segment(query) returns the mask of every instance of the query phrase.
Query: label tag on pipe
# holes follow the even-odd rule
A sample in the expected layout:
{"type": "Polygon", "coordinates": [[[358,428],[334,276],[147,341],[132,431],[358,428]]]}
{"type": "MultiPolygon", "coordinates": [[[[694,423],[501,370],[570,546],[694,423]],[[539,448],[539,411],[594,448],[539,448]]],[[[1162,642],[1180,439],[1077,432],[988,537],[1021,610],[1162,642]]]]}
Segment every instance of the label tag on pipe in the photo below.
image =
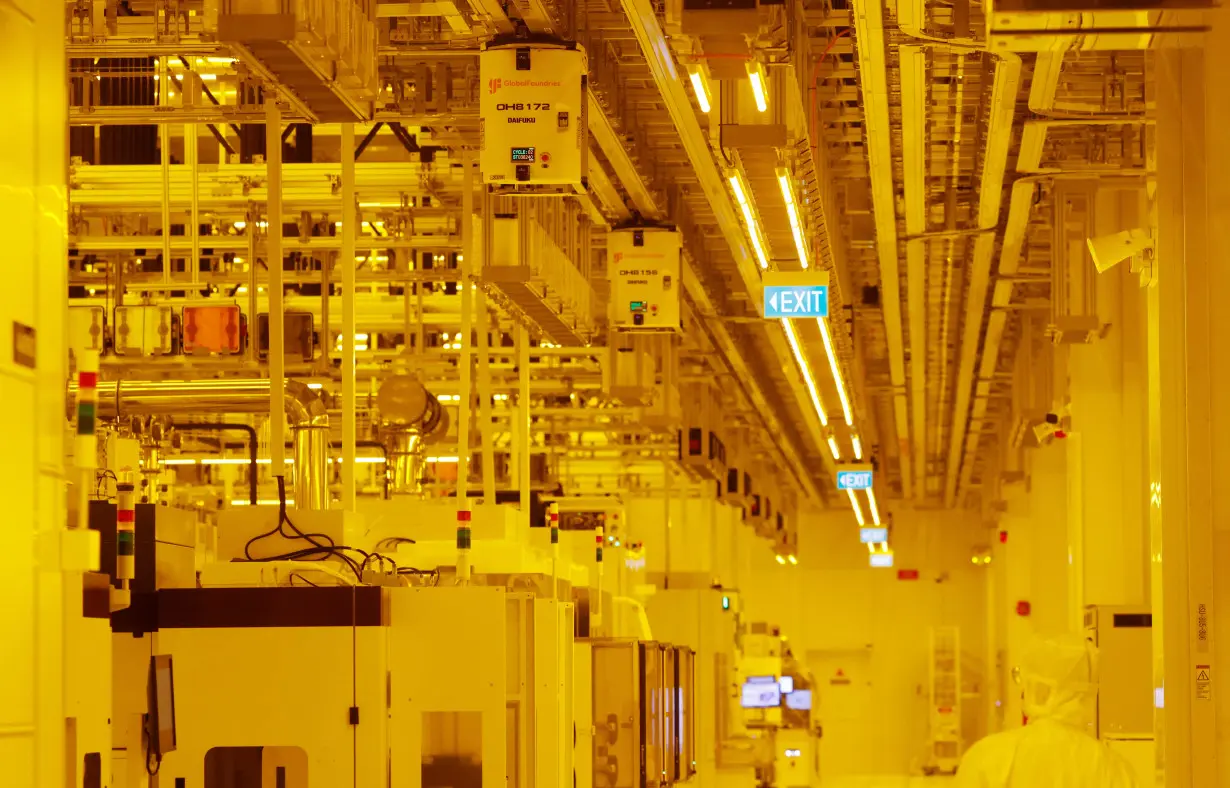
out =
{"type": "Polygon", "coordinates": [[[765,318],[828,318],[828,272],[822,271],[785,272],[768,271],[763,274],[764,296],[763,313],[765,318]]]}

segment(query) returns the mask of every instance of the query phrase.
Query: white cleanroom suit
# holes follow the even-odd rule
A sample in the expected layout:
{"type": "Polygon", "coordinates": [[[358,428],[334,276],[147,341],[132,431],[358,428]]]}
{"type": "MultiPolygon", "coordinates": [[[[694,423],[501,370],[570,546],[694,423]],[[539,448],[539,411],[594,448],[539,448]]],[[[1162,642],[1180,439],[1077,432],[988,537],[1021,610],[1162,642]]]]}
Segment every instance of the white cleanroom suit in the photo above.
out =
{"type": "Polygon", "coordinates": [[[1020,667],[1024,711],[1029,721],[1025,726],[988,736],[969,749],[958,767],[956,788],[1135,788],[1136,781],[1127,761],[1093,736],[1093,726],[1097,694],[1097,652],[1093,644],[1078,635],[1036,643],[1028,652],[1020,667]]]}

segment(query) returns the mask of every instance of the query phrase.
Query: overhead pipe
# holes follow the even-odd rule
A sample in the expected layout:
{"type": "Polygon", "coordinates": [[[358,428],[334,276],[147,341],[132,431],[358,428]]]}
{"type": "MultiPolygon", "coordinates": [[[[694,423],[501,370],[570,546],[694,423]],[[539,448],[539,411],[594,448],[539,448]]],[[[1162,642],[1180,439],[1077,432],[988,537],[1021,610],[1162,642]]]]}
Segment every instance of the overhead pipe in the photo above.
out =
{"type": "Polygon", "coordinates": [[[239,423],[211,422],[184,422],[173,424],[174,428],[181,431],[241,431],[247,433],[248,439],[250,464],[249,469],[249,503],[254,506],[258,503],[258,437],[255,428],[250,425],[239,423]]]}
{"type": "Polygon", "coordinates": [[[862,76],[862,90],[867,142],[867,152],[872,189],[877,251],[880,265],[881,301],[888,341],[890,378],[893,396],[894,423],[898,440],[902,445],[899,454],[903,496],[907,498],[913,497],[914,463],[911,450],[904,359],[904,334],[902,326],[899,257],[894,186],[892,180],[892,131],[890,117],[883,7],[880,0],[854,0],[852,7],[859,71],[862,76]]]}
{"type": "MultiPolygon", "coordinates": [[[[169,381],[109,381],[97,383],[99,418],[115,419],[130,415],[173,415],[187,413],[267,413],[272,389],[270,379],[249,379],[243,380],[169,381]]],[[[282,400],[285,414],[292,428],[296,463],[295,506],[300,509],[321,510],[329,507],[328,483],[329,479],[328,457],[329,421],[325,405],[316,392],[300,381],[288,380],[284,385],[282,400]]],[[[70,386],[71,395],[77,386],[70,386]]]]}
{"type": "MultiPolygon", "coordinates": [[[[926,275],[928,246],[925,240],[910,240],[926,232],[928,221],[926,182],[927,166],[927,126],[928,82],[926,78],[927,56],[923,47],[902,45],[898,50],[901,85],[903,164],[906,234],[906,253],[910,364],[910,395],[914,482],[920,497],[926,495],[926,372],[927,366],[926,275]]],[[[957,125],[959,135],[960,118],[958,114],[957,125]]]]}
{"type": "MultiPolygon", "coordinates": [[[[1040,177],[1027,176],[1016,180],[1012,187],[1000,255],[999,272],[991,300],[991,313],[988,319],[980,372],[970,419],[970,429],[962,446],[960,487],[968,486],[974,466],[968,455],[976,448],[989,402],[992,375],[997,367],[1005,328],[1014,287],[1013,276],[1019,268],[1040,177]]],[[[1039,53],[1030,88],[1028,107],[1033,113],[1045,113],[1054,106],[1063,58],[1063,53],[1039,53]]],[[[1018,161],[1018,169],[1026,162],[1018,161]]]]}
{"type": "MultiPolygon", "coordinates": [[[[975,240],[964,314],[965,318],[946,474],[945,505],[950,508],[955,505],[962,465],[968,466],[961,453],[969,433],[974,387],[975,365],[983,349],[984,339],[981,316],[986,312],[991,270],[997,237],[991,234],[980,234],[975,240]]],[[[983,156],[983,169],[979,190],[980,198],[976,226],[987,227],[998,222],[1003,200],[1004,179],[1013,126],[1022,65],[1018,55],[1001,52],[996,63],[983,156]]],[[[988,369],[985,357],[981,369],[979,390],[989,391],[988,369]]],[[[985,396],[980,396],[981,408],[985,409],[985,396]]]]}

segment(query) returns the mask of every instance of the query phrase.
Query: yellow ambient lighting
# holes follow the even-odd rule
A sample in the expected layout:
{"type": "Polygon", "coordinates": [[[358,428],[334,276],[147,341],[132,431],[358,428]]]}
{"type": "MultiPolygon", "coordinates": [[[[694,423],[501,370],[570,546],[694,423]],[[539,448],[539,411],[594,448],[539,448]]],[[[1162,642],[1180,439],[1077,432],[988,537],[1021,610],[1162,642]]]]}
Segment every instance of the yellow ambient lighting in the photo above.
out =
{"type": "Polygon", "coordinates": [[[874,492],[870,487],[866,491],[868,499],[869,507],[874,524],[878,527],[881,523],[874,492]]]}
{"type": "Polygon", "coordinates": [[[835,437],[831,436],[828,439],[828,444],[834,460],[840,460],[840,451],[835,437]]]}
{"type": "Polygon", "coordinates": [[[764,81],[764,76],[762,68],[760,64],[755,62],[749,61],[747,67],[749,79],[754,98],[758,111],[762,113],[767,111],[767,99],[764,81]]]}
{"type": "Polygon", "coordinates": [[[792,325],[788,319],[781,318],[780,321],[785,331],[791,349],[796,361],[800,368],[814,407],[818,413],[822,426],[827,427],[828,422],[827,415],[819,394],[816,384],[809,366],[802,352],[801,347],[792,325]]]}
{"type": "Polygon", "coordinates": [[[795,555],[791,554],[787,559],[791,565],[797,565],[798,561],[795,555]]]}
{"type": "Polygon", "coordinates": [[[828,320],[821,318],[816,318],[819,324],[826,353],[842,407],[845,421],[848,426],[853,426],[852,413],[836,357],[828,326],[828,320]]]}
{"type": "Polygon", "coordinates": [[[691,71],[689,75],[699,107],[703,113],[708,114],[711,109],[704,78],[700,71],[691,71]]]}
{"type": "Polygon", "coordinates": [[[762,270],[768,268],[768,260],[761,242],[759,227],[752,211],[752,207],[744,191],[739,174],[733,174],[729,177],[729,181],[745,220],[750,238],[760,266],[762,270]]]}
{"type": "Polygon", "coordinates": [[[852,435],[851,438],[855,459],[862,459],[862,447],[860,438],[856,435],[852,435]]]}
{"type": "Polygon", "coordinates": [[[885,552],[885,553],[889,552],[889,545],[887,541],[879,543],[881,547],[881,552],[885,552]]]}
{"type": "Polygon", "coordinates": [[[786,563],[786,559],[781,555],[779,554],[775,556],[776,560],[779,564],[783,565],[786,563]]]}
{"type": "Polygon", "coordinates": [[[787,170],[783,168],[778,168],[777,173],[778,180],[786,206],[794,240],[801,267],[805,269],[809,268],[809,261],[794,193],[787,170]]]}
{"type": "Polygon", "coordinates": [[[848,489],[847,492],[848,496],[859,526],[861,527],[865,525],[865,520],[860,506],[853,490],[848,489]]]}

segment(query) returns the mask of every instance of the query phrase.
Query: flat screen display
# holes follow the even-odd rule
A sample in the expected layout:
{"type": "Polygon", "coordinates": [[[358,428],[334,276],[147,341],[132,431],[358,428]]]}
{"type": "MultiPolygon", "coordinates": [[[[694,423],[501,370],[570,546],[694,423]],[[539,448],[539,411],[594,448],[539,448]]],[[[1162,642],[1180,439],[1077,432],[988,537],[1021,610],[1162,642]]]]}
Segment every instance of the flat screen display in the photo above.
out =
{"type": "Polygon", "coordinates": [[[535,147],[515,147],[511,149],[511,163],[526,163],[533,164],[536,160],[536,151],[535,147]]]}
{"type": "Polygon", "coordinates": [[[812,691],[809,689],[798,689],[785,696],[786,708],[794,710],[811,710],[811,697],[812,691]]]}
{"type": "Polygon", "coordinates": [[[781,705],[781,692],[779,684],[773,677],[752,677],[742,685],[741,706],[746,709],[773,708],[781,705]]]}

